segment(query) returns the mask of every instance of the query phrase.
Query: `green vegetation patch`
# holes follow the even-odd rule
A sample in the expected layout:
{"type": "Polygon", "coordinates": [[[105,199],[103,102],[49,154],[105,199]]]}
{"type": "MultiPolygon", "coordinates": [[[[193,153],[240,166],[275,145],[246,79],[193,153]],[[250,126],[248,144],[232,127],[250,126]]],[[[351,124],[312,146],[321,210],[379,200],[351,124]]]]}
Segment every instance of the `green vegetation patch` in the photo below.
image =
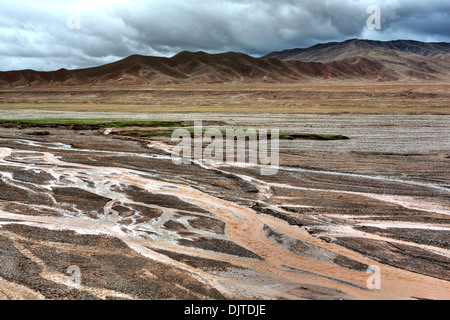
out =
{"type": "Polygon", "coordinates": [[[41,136],[47,136],[51,135],[51,133],[47,131],[34,131],[36,132],[32,132],[26,133],[26,135],[41,136]]]}
{"type": "MultiPolygon", "coordinates": [[[[279,136],[280,140],[318,140],[325,141],[342,140],[346,140],[350,139],[349,137],[338,135],[315,134],[305,133],[296,133],[280,132],[279,136]]],[[[164,128],[166,129],[143,130],[126,130],[114,133],[114,134],[124,136],[138,137],[142,138],[163,137],[170,138],[174,131],[178,128],[164,128]]],[[[194,128],[185,128],[185,130],[191,134],[193,138],[196,132],[194,128]]],[[[227,129],[219,129],[219,130],[223,137],[227,137],[227,129]]],[[[209,129],[202,129],[203,136],[209,129]]],[[[237,130],[236,137],[243,133],[237,130]]],[[[269,132],[267,136],[271,140],[271,135],[269,132]]],[[[244,135],[246,135],[246,130],[244,130],[244,135]]],[[[256,131],[258,135],[259,138],[259,131],[256,131]]]]}
{"type": "MultiPolygon", "coordinates": [[[[147,120],[125,119],[34,119],[12,120],[4,120],[0,119],[0,127],[25,129],[36,128],[50,128],[76,130],[96,130],[108,128],[129,128],[131,129],[113,133],[117,135],[137,137],[143,138],[160,137],[171,137],[175,129],[184,128],[193,136],[195,132],[194,125],[194,121],[178,121],[174,120],[170,121],[166,120],[151,119],[147,120]],[[143,128],[140,130],[133,130],[130,128],[143,128]]],[[[280,140],[320,140],[324,141],[335,140],[346,140],[350,137],[339,135],[317,134],[289,132],[280,132],[280,140]]],[[[211,121],[207,122],[203,122],[203,126],[226,126],[228,123],[216,121],[211,121]]],[[[46,131],[36,131],[28,134],[32,135],[49,135],[50,133],[46,131]]],[[[227,129],[218,129],[224,138],[227,134],[227,129]]],[[[205,128],[201,130],[203,134],[210,129],[205,128]]],[[[242,134],[242,131],[236,131],[237,135],[242,134]]],[[[270,131],[267,138],[271,138],[270,131]]],[[[244,134],[248,131],[243,128],[244,134]]]]}
{"type": "Polygon", "coordinates": [[[303,133],[287,133],[284,132],[280,133],[280,139],[283,140],[321,140],[325,141],[334,140],[349,140],[350,138],[346,136],[340,135],[315,134],[303,133]]]}
{"type": "Polygon", "coordinates": [[[119,119],[36,119],[14,120],[0,120],[0,127],[25,129],[30,128],[60,128],[78,130],[96,130],[104,128],[143,127],[181,127],[192,126],[194,122],[176,121],[154,120],[119,119]]]}

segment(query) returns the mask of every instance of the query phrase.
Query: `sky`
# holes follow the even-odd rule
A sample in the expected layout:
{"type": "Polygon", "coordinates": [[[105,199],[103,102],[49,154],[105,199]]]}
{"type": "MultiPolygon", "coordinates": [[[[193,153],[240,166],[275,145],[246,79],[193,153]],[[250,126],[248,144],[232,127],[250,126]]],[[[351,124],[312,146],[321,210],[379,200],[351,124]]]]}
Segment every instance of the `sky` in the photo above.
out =
{"type": "Polygon", "coordinates": [[[432,42],[450,42],[450,0],[235,0],[82,0],[10,0],[0,0],[0,71],[30,69],[42,71],[56,70],[61,68],[72,69],[96,66],[116,61],[133,54],[157,56],[172,56],[181,51],[204,51],[210,53],[233,51],[241,52],[258,57],[274,51],[296,48],[304,48],[319,43],[352,39],[391,40],[405,39],[432,42]],[[367,10],[373,5],[380,11],[367,10]]]}

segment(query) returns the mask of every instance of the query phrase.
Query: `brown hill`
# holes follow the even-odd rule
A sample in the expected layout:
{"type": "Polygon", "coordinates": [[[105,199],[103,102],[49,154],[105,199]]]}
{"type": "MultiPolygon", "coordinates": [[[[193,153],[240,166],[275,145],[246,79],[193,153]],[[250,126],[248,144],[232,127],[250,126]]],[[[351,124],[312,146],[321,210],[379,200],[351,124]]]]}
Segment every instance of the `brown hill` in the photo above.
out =
{"type": "MultiPolygon", "coordinates": [[[[365,77],[373,77],[378,76],[380,80],[423,80],[446,81],[450,80],[450,54],[441,54],[436,56],[430,57],[409,53],[396,51],[376,50],[361,50],[342,54],[326,64],[333,67],[338,70],[337,66],[342,64],[353,67],[342,71],[341,76],[348,76],[352,69],[365,77]]],[[[338,77],[338,74],[333,75],[338,77]]]]}
{"type": "Polygon", "coordinates": [[[394,51],[366,50],[361,50],[342,54],[327,63],[311,62],[305,62],[294,60],[283,61],[277,58],[256,58],[240,53],[231,52],[219,54],[209,54],[202,52],[182,52],[170,58],[141,56],[135,55],[113,63],[93,68],[74,70],[62,69],[50,72],[39,72],[31,70],[0,72],[0,87],[11,87],[97,86],[113,86],[177,84],[264,83],[293,83],[321,79],[342,80],[369,80],[378,81],[401,80],[447,80],[450,73],[450,55],[444,54],[432,57],[427,57],[413,54],[394,51]]]}
{"type": "Polygon", "coordinates": [[[265,58],[274,57],[284,60],[298,60],[308,62],[320,62],[325,63],[335,59],[340,55],[362,50],[380,51],[394,51],[408,53],[428,57],[432,57],[444,54],[450,54],[450,43],[441,42],[437,43],[433,42],[424,42],[409,40],[379,41],[371,40],[353,39],[341,42],[334,42],[318,44],[308,48],[302,48],[286,50],[278,52],[273,52],[263,57],[265,58]]]}

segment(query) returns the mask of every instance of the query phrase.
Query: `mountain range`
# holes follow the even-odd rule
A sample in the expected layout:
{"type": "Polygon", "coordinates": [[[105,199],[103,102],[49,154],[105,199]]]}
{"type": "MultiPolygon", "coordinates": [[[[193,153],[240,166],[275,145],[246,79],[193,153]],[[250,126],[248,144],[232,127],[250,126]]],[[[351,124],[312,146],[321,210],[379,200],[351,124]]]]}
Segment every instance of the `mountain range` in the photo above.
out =
{"type": "Polygon", "coordinates": [[[351,52],[357,52],[363,50],[374,51],[394,51],[413,54],[428,57],[434,57],[443,54],[450,54],[450,43],[440,43],[422,42],[410,40],[382,41],[366,40],[353,39],[342,42],[333,42],[322,44],[318,44],[308,48],[302,49],[292,49],[279,52],[273,52],[263,57],[264,58],[275,57],[284,60],[299,60],[307,62],[327,62],[337,58],[341,55],[351,52]]]}
{"type": "Polygon", "coordinates": [[[254,83],[292,83],[321,80],[380,81],[448,81],[450,77],[450,43],[432,43],[404,40],[386,42],[354,39],[338,43],[319,44],[305,49],[295,49],[271,53],[261,58],[257,58],[241,53],[232,52],[217,54],[210,54],[203,52],[182,52],[170,58],[134,55],[113,63],[97,67],[74,70],[63,69],[47,72],[27,70],[0,72],[0,87],[106,86],[189,84],[254,83]]]}

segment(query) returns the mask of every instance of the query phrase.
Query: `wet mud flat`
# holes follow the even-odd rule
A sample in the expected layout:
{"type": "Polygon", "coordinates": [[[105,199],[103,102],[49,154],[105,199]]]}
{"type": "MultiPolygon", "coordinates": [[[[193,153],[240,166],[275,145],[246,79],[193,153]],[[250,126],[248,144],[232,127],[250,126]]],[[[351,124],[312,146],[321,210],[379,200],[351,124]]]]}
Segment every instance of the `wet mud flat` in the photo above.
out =
{"type": "Polygon", "coordinates": [[[0,128],[0,298],[79,299],[450,299],[450,158],[448,117],[425,116],[399,116],[396,123],[382,116],[362,117],[262,116],[258,117],[203,115],[205,120],[223,121],[236,126],[250,126],[346,135],[350,141],[281,141],[279,173],[272,176],[261,176],[259,168],[199,162],[177,165],[171,160],[169,141],[108,135],[101,130],[73,130],[49,128],[46,136],[29,136],[29,129],[0,128]],[[381,290],[370,290],[367,285],[371,265],[381,269],[381,290]],[[81,280],[77,287],[71,286],[70,266],[79,267],[81,280]]]}

